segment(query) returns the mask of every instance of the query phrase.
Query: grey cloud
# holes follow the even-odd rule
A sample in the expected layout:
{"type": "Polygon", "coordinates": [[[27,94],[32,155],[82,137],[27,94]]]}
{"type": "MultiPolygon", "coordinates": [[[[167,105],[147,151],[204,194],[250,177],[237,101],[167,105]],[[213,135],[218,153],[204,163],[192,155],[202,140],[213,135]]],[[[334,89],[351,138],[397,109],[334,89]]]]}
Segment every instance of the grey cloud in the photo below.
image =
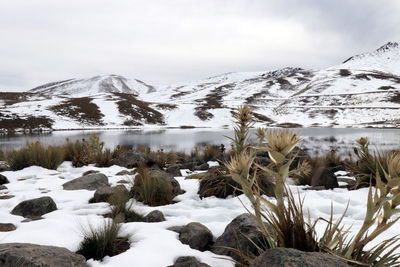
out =
{"type": "Polygon", "coordinates": [[[354,54],[375,49],[386,42],[399,40],[400,6],[396,0],[380,1],[367,0],[361,1],[295,0],[269,1],[263,0],[172,0],[168,1],[160,0],[149,1],[141,0],[84,0],[57,1],[49,0],[5,0],[0,3],[0,90],[21,90],[31,88],[43,83],[70,78],[112,73],[120,74],[132,78],[138,78],[153,84],[166,84],[202,78],[230,71],[257,71],[289,66],[297,66],[309,68],[321,68],[337,64],[354,54]]]}

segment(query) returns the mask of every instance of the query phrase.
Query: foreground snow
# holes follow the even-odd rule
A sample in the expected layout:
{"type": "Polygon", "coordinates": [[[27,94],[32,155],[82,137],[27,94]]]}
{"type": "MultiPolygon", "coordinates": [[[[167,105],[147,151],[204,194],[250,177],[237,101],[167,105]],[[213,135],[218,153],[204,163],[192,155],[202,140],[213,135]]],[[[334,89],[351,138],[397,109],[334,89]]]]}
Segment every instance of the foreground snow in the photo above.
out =
{"type": "MultiPolygon", "coordinates": [[[[62,184],[79,176],[87,170],[98,170],[108,176],[110,184],[114,187],[120,179],[128,180],[131,176],[117,176],[115,174],[126,168],[115,166],[107,168],[97,168],[93,166],[87,166],[80,168],[73,168],[70,162],[64,162],[56,171],[34,166],[20,171],[1,173],[10,179],[7,195],[15,195],[14,199],[0,200],[0,223],[12,223],[17,226],[17,230],[10,232],[0,232],[0,243],[22,242],[65,247],[75,252],[82,238],[82,228],[87,227],[88,223],[95,225],[101,223],[104,219],[101,215],[109,212],[109,205],[105,203],[88,204],[88,200],[92,197],[94,192],[85,190],[67,191],[62,189],[62,184]],[[30,222],[22,222],[24,218],[9,213],[20,201],[49,195],[57,204],[58,210],[44,215],[44,219],[30,222]]],[[[241,202],[248,206],[247,200],[244,196],[225,199],[219,199],[212,197],[200,200],[197,194],[198,186],[198,180],[186,180],[182,177],[176,177],[182,188],[186,193],[177,197],[175,204],[158,207],[150,207],[134,201],[133,208],[140,213],[146,214],[151,211],[157,209],[163,212],[166,218],[166,222],[156,223],[147,223],[137,222],[124,224],[122,228],[123,234],[130,235],[131,248],[122,254],[112,257],[107,257],[101,262],[92,260],[88,261],[89,266],[147,266],[151,267],[172,265],[178,256],[195,256],[201,261],[212,266],[234,266],[230,261],[222,259],[220,255],[214,254],[208,251],[202,252],[192,249],[178,240],[178,234],[166,229],[172,226],[180,226],[194,221],[202,223],[211,230],[215,239],[222,234],[227,224],[238,215],[246,211],[241,202]]],[[[318,191],[306,191],[301,187],[292,186],[293,193],[305,196],[304,208],[310,212],[311,218],[316,219],[320,217],[329,218],[332,203],[335,216],[340,216],[345,209],[349,200],[349,208],[344,222],[355,229],[361,226],[365,211],[365,206],[368,189],[352,191],[341,189],[318,191]]],[[[387,238],[396,235],[400,222],[386,232],[383,237],[387,238]]],[[[319,231],[324,226],[320,224],[319,231]]],[[[7,194],[1,191],[0,195],[7,194]]]]}

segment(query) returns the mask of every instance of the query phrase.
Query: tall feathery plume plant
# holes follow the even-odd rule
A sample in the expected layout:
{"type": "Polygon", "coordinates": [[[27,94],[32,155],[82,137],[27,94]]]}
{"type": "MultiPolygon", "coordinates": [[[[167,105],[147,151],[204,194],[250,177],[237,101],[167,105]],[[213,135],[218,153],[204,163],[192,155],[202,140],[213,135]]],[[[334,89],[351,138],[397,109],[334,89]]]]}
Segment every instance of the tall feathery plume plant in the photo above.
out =
{"type": "Polygon", "coordinates": [[[379,162],[376,166],[376,178],[375,190],[370,186],[368,197],[366,214],[361,229],[350,236],[350,227],[344,230],[343,219],[348,209],[335,221],[333,221],[333,206],[331,210],[331,215],[329,219],[319,218],[312,223],[309,217],[307,223],[304,219],[303,206],[304,198],[297,203],[290,189],[285,186],[286,179],[292,174],[298,172],[298,168],[302,168],[301,164],[295,168],[290,168],[296,155],[293,151],[301,140],[294,133],[288,130],[275,130],[267,131],[261,128],[257,132],[259,149],[267,151],[273,163],[267,166],[260,166],[254,162],[254,151],[246,142],[247,137],[252,118],[250,109],[246,107],[240,107],[235,117],[236,121],[234,144],[236,152],[226,165],[233,179],[241,185],[243,193],[249,199],[254,211],[254,215],[258,222],[261,230],[267,241],[270,248],[277,247],[285,247],[294,248],[305,251],[321,251],[331,253],[350,263],[365,266],[400,266],[400,254],[396,252],[400,247],[400,239],[398,235],[385,240],[366,250],[367,245],[400,220],[398,216],[400,201],[400,153],[390,153],[383,164],[379,162]],[[257,168],[262,169],[275,179],[276,184],[275,189],[276,203],[261,196],[257,183],[257,168]],[[327,223],[322,235],[317,241],[315,226],[321,220],[327,223]],[[283,201],[286,195],[288,204],[283,201]],[[268,230],[265,221],[271,226],[268,230]],[[262,145],[264,138],[267,145],[262,145]],[[255,169],[252,176],[250,170],[255,169]],[[383,179],[380,178],[383,172],[383,179]]]}

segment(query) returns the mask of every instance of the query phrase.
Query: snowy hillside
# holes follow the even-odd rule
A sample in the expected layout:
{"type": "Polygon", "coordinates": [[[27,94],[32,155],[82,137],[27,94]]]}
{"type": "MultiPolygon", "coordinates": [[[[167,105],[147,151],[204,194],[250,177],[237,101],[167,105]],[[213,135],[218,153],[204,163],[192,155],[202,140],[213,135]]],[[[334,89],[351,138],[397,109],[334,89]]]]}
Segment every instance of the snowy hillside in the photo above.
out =
{"type": "Polygon", "coordinates": [[[118,75],[98,76],[87,79],[74,79],[42,85],[24,93],[0,93],[0,128],[11,130],[31,130],[37,128],[68,129],[97,128],[154,127],[220,127],[231,125],[233,112],[238,105],[246,104],[252,107],[258,126],[305,127],[315,126],[330,127],[400,127],[400,47],[398,43],[388,43],[375,51],[354,56],[343,63],[323,70],[307,70],[299,68],[286,68],[273,71],[228,73],[201,80],[156,88],[138,80],[130,80],[118,75]]]}
{"type": "Polygon", "coordinates": [[[124,77],[117,75],[108,75],[104,76],[97,76],[86,79],[72,79],[45,84],[28,91],[31,93],[36,93],[48,95],[61,95],[59,94],[69,95],[90,96],[102,93],[112,93],[139,94],[144,94],[155,91],[154,87],[147,84],[139,80],[130,80],[124,77]]]}
{"type": "Polygon", "coordinates": [[[394,73],[400,75],[400,47],[399,43],[395,42],[389,42],[379,48],[375,51],[354,56],[344,61],[342,66],[346,68],[369,70],[375,70],[394,73]]]}

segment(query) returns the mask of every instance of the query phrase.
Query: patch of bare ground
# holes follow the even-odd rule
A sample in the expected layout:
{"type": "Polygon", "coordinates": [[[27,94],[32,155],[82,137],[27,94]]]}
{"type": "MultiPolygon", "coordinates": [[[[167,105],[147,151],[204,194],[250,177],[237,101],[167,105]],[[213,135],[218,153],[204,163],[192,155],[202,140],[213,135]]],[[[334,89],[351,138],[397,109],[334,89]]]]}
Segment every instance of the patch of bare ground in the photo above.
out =
{"type": "Polygon", "coordinates": [[[272,123],[275,121],[270,118],[264,115],[253,111],[252,113],[254,117],[254,120],[257,122],[263,122],[272,123]]]}
{"type": "Polygon", "coordinates": [[[391,86],[382,86],[377,89],[379,90],[386,90],[395,89],[395,87],[391,86]]]}
{"type": "Polygon", "coordinates": [[[58,115],[67,117],[72,118],[82,123],[86,123],[94,125],[104,125],[102,119],[104,116],[100,111],[98,106],[94,103],[91,102],[93,99],[89,97],[83,97],[79,98],[70,98],[65,100],[61,103],[57,105],[51,106],[49,109],[58,115]]]}
{"type": "Polygon", "coordinates": [[[207,120],[211,119],[215,116],[207,110],[222,108],[224,107],[222,103],[223,97],[227,95],[228,91],[236,85],[232,82],[231,84],[227,84],[220,86],[217,87],[212,90],[202,99],[195,100],[200,103],[201,103],[197,108],[196,106],[195,111],[194,115],[204,121],[207,120]]]}
{"type": "Polygon", "coordinates": [[[124,123],[124,125],[129,126],[138,126],[144,123],[149,124],[158,124],[165,125],[164,116],[160,112],[150,107],[150,103],[143,101],[137,99],[134,95],[130,94],[118,93],[113,93],[120,99],[116,102],[120,113],[125,115],[129,117],[124,123]]]}
{"type": "Polygon", "coordinates": [[[177,105],[175,104],[169,104],[164,103],[160,104],[156,104],[156,107],[160,109],[167,110],[172,110],[177,109],[177,105]]]}
{"type": "Polygon", "coordinates": [[[172,99],[178,98],[186,95],[190,93],[191,92],[185,91],[181,91],[183,92],[179,92],[172,95],[171,96],[172,99]]]}
{"type": "Polygon", "coordinates": [[[398,90],[397,92],[389,93],[388,97],[388,101],[394,103],[400,104],[400,93],[398,90]]]}
{"type": "Polygon", "coordinates": [[[346,77],[351,75],[352,74],[350,70],[346,69],[340,69],[339,71],[339,75],[343,77],[346,77]]]}
{"type": "Polygon", "coordinates": [[[11,116],[10,115],[6,115],[0,114],[3,115],[0,119],[0,129],[6,129],[11,132],[13,132],[18,128],[28,129],[28,130],[32,131],[32,129],[48,128],[52,128],[54,121],[49,118],[44,116],[40,116],[36,117],[32,116],[22,118],[15,114],[11,116]]]}
{"type": "Polygon", "coordinates": [[[22,102],[27,101],[29,96],[30,96],[34,94],[23,92],[24,93],[16,92],[0,92],[0,100],[3,100],[6,106],[7,105],[11,105],[22,102]]]}
{"type": "Polygon", "coordinates": [[[369,71],[371,72],[366,72],[357,74],[353,76],[353,79],[368,80],[372,79],[371,78],[383,80],[388,80],[396,83],[400,83],[400,76],[394,75],[394,74],[377,71],[369,71]]]}

